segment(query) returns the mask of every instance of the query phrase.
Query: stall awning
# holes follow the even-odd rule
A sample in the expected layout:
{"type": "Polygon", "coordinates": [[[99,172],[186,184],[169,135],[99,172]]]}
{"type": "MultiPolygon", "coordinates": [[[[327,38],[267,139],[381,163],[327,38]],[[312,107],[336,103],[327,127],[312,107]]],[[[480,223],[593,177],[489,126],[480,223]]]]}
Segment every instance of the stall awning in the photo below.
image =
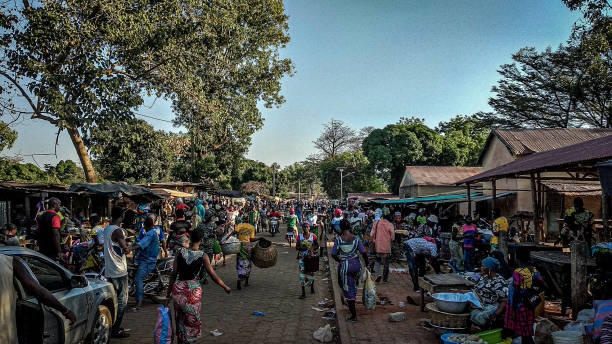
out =
{"type": "MultiPolygon", "coordinates": [[[[444,195],[427,197],[413,198],[395,200],[391,200],[375,201],[373,202],[380,204],[398,204],[419,203],[432,203],[446,201],[460,200],[465,198],[467,201],[467,195],[463,194],[458,194],[460,195],[454,194],[456,195],[444,195]]],[[[483,195],[482,193],[474,193],[470,195],[472,198],[483,195]]]]}
{"type": "Polygon", "coordinates": [[[107,182],[102,184],[90,184],[86,183],[74,184],[70,186],[69,191],[78,192],[88,192],[103,197],[114,199],[124,196],[129,198],[137,202],[148,202],[165,198],[155,193],[147,188],[129,184],[122,182],[107,182]]]}
{"type": "Polygon", "coordinates": [[[562,183],[542,182],[543,185],[557,193],[568,196],[597,196],[601,195],[601,184],[588,184],[566,183],[562,183]]]}
{"type": "Polygon", "coordinates": [[[162,188],[153,188],[152,191],[157,194],[165,197],[186,198],[192,198],[197,196],[196,194],[185,192],[170,189],[162,188]]]}

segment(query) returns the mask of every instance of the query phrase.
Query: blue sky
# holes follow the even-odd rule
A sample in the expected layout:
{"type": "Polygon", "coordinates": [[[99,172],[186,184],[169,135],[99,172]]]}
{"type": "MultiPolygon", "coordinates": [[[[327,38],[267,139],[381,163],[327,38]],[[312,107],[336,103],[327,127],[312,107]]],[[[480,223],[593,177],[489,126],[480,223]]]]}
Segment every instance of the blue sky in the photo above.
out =
{"type": "MultiPolygon", "coordinates": [[[[434,0],[375,1],[369,0],[331,0],[325,1],[285,0],[289,21],[291,41],[281,54],[294,60],[296,75],[283,79],[282,93],[287,101],[279,108],[261,109],[265,119],[264,128],[255,134],[247,157],[267,163],[277,162],[283,166],[302,160],[314,151],[312,142],[331,118],[339,119],[356,129],[366,126],[383,127],[398,120],[402,116],[421,116],[431,126],[457,115],[489,110],[487,103],[491,88],[499,78],[496,71],[501,64],[511,62],[511,54],[526,45],[542,49],[565,42],[578,15],[569,11],[560,0],[533,1],[461,0],[438,1],[434,0]]],[[[44,122],[24,121],[17,127],[20,137],[9,154],[53,153],[56,129],[44,122]]],[[[68,158],[79,161],[67,135],[62,133],[57,150],[59,156],[37,156],[36,160],[40,165],[68,158]]],[[[171,120],[170,106],[162,100],[148,100],[149,108],[141,108],[139,112],[171,120]]],[[[168,123],[147,119],[158,129],[178,131],[168,123]]]]}

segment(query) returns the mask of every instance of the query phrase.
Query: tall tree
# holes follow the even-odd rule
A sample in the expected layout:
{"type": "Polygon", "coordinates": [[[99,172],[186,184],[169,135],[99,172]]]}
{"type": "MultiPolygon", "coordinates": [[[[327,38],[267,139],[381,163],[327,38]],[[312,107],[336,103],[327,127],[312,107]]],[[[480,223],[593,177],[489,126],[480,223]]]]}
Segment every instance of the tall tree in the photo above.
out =
{"type": "MultiPolygon", "coordinates": [[[[282,103],[279,93],[281,77],[292,70],[290,60],[279,58],[277,49],[288,42],[287,21],[282,2],[278,0],[218,0],[205,2],[197,0],[123,1],[48,0],[31,2],[24,0],[20,3],[4,2],[0,6],[0,102],[3,110],[48,122],[69,133],[89,182],[96,181],[96,174],[84,141],[95,127],[102,125],[120,125],[134,116],[133,110],[143,103],[142,97],[147,94],[168,98],[177,106],[197,109],[196,113],[211,116],[222,112],[226,119],[233,115],[237,122],[245,116],[254,114],[257,101],[262,100],[266,105],[282,103]]],[[[248,119],[248,123],[258,122],[248,119]]]]}
{"type": "Polygon", "coordinates": [[[398,192],[402,177],[406,166],[411,165],[435,165],[439,163],[439,157],[442,150],[442,137],[434,130],[425,125],[423,119],[413,118],[401,118],[397,124],[388,125],[384,128],[375,130],[363,141],[362,148],[372,167],[380,178],[386,182],[390,190],[398,192]]]}
{"type": "Polygon", "coordinates": [[[341,121],[339,120],[331,119],[329,123],[324,124],[323,130],[320,136],[313,142],[317,151],[318,149],[322,160],[335,157],[335,156],[355,148],[355,144],[358,140],[355,131],[341,121]]]}
{"type": "Polygon", "coordinates": [[[8,124],[4,122],[0,122],[0,152],[1,152],[5,149],[10,149],[14,143],[17,138],[17,132],[11,128],[10,128],[8,124]]]}
{"type": "Polygon", "coordinates": [[[339,167],[345,167],[343,183],[343,192],[344,196],[351,192],[382,192],[386,191],[383,181],[378,178],[371,167],[366,157],[360,151],[355,152],[346,152],[321,162],[320,169],[321,184],[328,196],[336,199],[340,197],[340,172],[336,169],[339,167]]]}
{"type": "Polygon", "coordinates": [[[490,127],[488,123],[481,121],[475,116],[463,116],[459,115],[446,122],[440,122],[436,131],[442,135],[442,150],[439,156],[438,162],[440,165],[461,166],[474,166],[476,163],[481,150],[490,132],[490,127]]]}
{"type": "Polygon", "coordinates": [[[154,130],[146,121],[133,119],[129,121],[127,125],[103,127],[99,126],[93,129],[87,140],[88,147],[90,145],[95,167],[105,179],[133,182],[152,182],[165,181],[169,179],[169,175],[174,159],[169,139],[172,134],[167,134],[161,131],[154,130]]]}

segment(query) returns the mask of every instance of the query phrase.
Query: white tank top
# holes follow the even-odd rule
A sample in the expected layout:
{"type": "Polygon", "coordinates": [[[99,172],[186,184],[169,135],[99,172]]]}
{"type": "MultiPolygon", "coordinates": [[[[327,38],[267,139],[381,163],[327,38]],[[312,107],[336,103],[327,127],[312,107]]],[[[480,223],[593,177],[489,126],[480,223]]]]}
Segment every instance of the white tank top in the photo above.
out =
{"type": "Polygon", "coordinates": [[[126,257],[120,245],[116,242],[112,242],[112,233],[116,230],[121,230],[124,235],[123,229],[115,225],[108,225],[104,231],[104,250],[105,272],[105,277],[114,278],[122,277],[127,275],[127,264],[126,257]]]}
{"type": "Polygon", "coordinates": [[[16,320],[15,316],[16,304],[16,294],[13,282],[13,258],[0,253],[0,343],[15,344],[19,343],[18,342],[16,320]]]}

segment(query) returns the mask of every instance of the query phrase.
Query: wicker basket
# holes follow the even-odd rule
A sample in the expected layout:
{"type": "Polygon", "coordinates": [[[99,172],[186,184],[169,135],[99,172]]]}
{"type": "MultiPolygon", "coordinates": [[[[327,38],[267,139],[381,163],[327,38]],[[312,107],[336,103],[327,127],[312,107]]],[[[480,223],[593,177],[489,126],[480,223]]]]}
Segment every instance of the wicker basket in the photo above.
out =
{"type": "Polygon", "coordinates": [[[439,327],[459,329],[464,329],[469,327],[470,312],[458,314],[455,314],[443,312],[437,309],[435,303],[427,303],[426,308],[431,320],[431,324],[439,327]]]}
{"type": "Polygon", "coordinates": [[[221,249],[223,253],[227,255],[240,253],[240,250],[241,244],[239,240],[234,238],[229,238],[225,243],[221,245],[221,249]]]}
{"type": "Polygon", "coordinates": [[[266,240],[262,239],[254,247],[251,252],[251,260],[253,264],[259,268],[268,268],[273,266],[276,264],[278,256],[278,252],[275,246],[270,243],[266,240]],[[267,245],[269,247],[261,247],[267,245]]]}

